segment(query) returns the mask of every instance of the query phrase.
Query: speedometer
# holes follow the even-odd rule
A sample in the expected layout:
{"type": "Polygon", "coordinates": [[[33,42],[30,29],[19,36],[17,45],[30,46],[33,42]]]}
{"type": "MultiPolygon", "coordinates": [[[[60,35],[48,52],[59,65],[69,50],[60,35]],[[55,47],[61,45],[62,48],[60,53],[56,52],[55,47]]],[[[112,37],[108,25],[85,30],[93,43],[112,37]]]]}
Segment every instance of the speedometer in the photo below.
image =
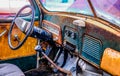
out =
{"type": "Polygon", "coordinates": [[[53,26],[52,26],[45,24],[41,27],[43,28],[54,34],[59,35],[59,29],[53,26]]]}
{"type": "Polygon", "coordinates": [[[47,31],[51,33],[52,33],[53,39],[55,41],[60,44],[62,44],[62,39],[61,41],[62,37],[61,38],[62,34],[61,36],[61,30],[60,26],[46,20],[43,20],[42,28],[47,31]]]}

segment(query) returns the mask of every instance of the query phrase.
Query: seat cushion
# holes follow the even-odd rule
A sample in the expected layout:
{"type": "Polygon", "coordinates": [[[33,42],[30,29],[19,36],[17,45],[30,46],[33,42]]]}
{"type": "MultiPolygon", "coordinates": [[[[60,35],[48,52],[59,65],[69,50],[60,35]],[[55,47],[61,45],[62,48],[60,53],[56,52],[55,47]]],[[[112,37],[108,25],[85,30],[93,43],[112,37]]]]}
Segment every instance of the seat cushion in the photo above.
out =
{"type": "Polygon", "coordinates": [[[0,76],[25,76],[23,72],[15,65],[14,64],[4,63],[5,64],[0,64],[0,76]]]}
{"type": "Polygon", "coordinates": [[[114,76],[120,76],[120,52],[110,48],[106,48],[103,54],[103,57],[102,58],[100,67],[104,70],[113,75],[114,76]]]}

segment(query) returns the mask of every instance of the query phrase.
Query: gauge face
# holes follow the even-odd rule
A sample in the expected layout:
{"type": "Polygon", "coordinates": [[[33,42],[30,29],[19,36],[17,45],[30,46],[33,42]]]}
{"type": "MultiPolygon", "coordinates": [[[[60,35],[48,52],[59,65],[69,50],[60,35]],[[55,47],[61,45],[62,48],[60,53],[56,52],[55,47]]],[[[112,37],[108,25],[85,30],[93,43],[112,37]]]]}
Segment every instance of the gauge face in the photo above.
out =
{"type": "Polygon", "coordinates": [[[52,33],[53,39],[54,41],[60,44],[62,44],[62,37],[61,30],[60,26],[45,20],[43,20],[43,23],[42,28],[47,31],[51,33],[52,33]]]}
{"type": "Polygon", "coordinates": [[[54,34],[59,35],[59,29],[53,26],[51,26],[46,24],[45,23],[42,27],[50,32],[54,34]]]}

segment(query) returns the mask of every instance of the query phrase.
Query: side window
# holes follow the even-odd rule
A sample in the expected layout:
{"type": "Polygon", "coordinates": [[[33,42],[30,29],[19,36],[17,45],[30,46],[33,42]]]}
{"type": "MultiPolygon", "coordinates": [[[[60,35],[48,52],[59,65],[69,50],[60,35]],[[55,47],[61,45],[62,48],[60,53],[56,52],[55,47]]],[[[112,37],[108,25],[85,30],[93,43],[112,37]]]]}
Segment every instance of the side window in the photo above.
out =
{"type": "Polygon", "coordinates": [[[110,22],[119,26],[120,26],[120,0],[95,0],[93,1],[92,2],[92,3],[95,8],[97,16],[110,22]]]}
{"type": "MultiPolygon", "coordinates": [[[[0,15],[7,14],[13,14],[17,13],[19,9],[26,5],[30,5],[30,4],[29,0],[0,0],[0,15]]],[[[30,11],[30,9],[26,9],[27,10],[23,10],[25,11],[21,13],[25,14],[23,13],[29,13],[30,11]]]]}

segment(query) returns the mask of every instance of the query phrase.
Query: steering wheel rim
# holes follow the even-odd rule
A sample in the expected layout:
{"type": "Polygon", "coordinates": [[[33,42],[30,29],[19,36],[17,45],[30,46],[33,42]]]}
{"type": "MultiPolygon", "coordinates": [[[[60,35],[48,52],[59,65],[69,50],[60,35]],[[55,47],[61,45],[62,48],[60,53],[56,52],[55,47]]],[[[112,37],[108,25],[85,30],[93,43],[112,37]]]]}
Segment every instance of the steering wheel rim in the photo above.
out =
{"type": "Polygon", "coordinates": [[[30,34],[32,30],[35,18],[35,11],[33,7],[34,6],[28,5],[25,6],[19,10],[15,17],[14,18],[11,24],[10,29],[8,33],[8,43],[10,48],[14,50],[15,50],[21,47],[27,39],[30,34]],[[16,46],[13,46],[11,43],[11,35],[13,28],[15,24],[15,20],[24,9],[27,9],[25,8],[30,8],[32,13],[32,15],[30,25],[30,29],[27,30],[29,31],[27,31],[25,36],[23,40],[16,46]]]}

